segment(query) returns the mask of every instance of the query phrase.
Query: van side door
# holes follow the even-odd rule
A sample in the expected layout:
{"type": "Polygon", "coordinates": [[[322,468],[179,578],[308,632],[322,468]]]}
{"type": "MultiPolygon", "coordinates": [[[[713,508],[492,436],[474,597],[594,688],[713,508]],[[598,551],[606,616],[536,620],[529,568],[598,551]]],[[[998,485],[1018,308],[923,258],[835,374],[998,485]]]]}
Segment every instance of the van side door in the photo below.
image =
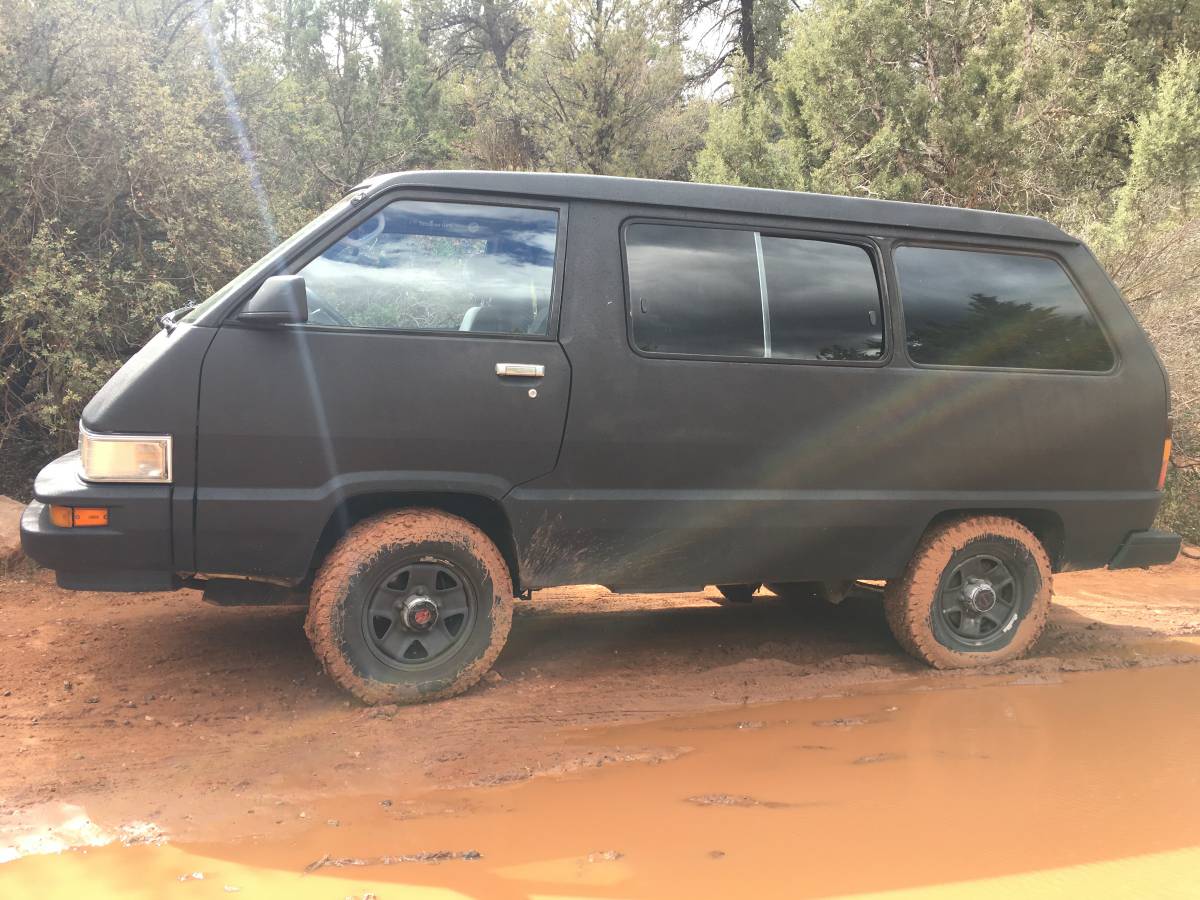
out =
{"type": "Polygon", "coordinates": [[[196,498],[196,567],[198,571],[298,580],[307,574],[317,542],[337,509],[364,495],[415,496],[458,492],[499,500],[514,486],[552,471],[559,451],[570,387],[570,369],[557,339],[562,247],[567,208],[563,204],[409,191],[373,200],[340,231],[286,268],[305,279],[309,312],[304,324],[256,327],[230,318],[221,326],[203,365],[198,418],[198,484],[196,498]]]}
{"type": "Polygon", "coordinates": [[[649,209],[595,204],[574,211],[567,279],[571,300],[562,335],[575,383],[560,462],[552,474],[514,490],[507,503],[523,550],[523,583],[531,587],[584,580],[626,589],[681,590],[708,584],[833,578],[888,570],[904,551],[897,539],[906,526],[902,516],[881,514],[870,493],[887,479],[886,451],[876,436],[878,413],[885,407],[892,342],[882,258],[877,242],[855,231],[779,222],[747,215],[649,209]]]}

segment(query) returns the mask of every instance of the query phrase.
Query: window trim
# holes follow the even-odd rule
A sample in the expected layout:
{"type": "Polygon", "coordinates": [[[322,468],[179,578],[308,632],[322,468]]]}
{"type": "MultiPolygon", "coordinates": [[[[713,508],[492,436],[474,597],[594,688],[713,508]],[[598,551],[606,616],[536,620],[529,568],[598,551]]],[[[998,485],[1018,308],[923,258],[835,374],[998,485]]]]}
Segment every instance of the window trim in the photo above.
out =
{"type": "MultiPolygon", "coordinates": [[[[434,190],[402,186],[384,192],[370,200],[352,214],[332,224],[330,228],[280,263],[277,271],[266,272],[266,276],[277,274],[296,274],[362,223],[393,203],[406,201],[488,206],[551,211],[557,214],[549,317],[545,334],[463,331],[456,329],[423,329],[300,323],[279,326],[308,333],[375,334],[451,337],[473,339],[557,342],[561,316],[561,301],[565,268],[568,202],[554,198],[533,198],[434,190]]],[[[258,290],[265,277],[245,286],[245,293],[232,303],[222,322],[222,326],[257,327],[238,322],[237,312],[258,290]]]]}
{"type": "Polygon", "coordinates": [[[1103,317],[1098,314],[1095,306],[1065,260],[1057,254],[1047,250],[1035,250],[1022,247],[1004,248],[987,245],[978,245],[939,240],[899,239],[893,242],[889,249],[890,262],[895,281],[898,345],[903,358],[913,369],[943,370],[994,373],[1104,377],[1115,375],[1122,365],[1121,355],[1103,317]],[[964,365],[941,363],[925,363],[914,360],[908,350],[907,322],[897,254],[904,247],[961,251],[1013,256],[1024,256],[1051,260],[1064,273],[1099,329],[1112,355],[1113,363],[1107,370],[1058,369],[1029,367],[964,365]]]}
{"type": "Polygon", "coordinates": [[[896,329],[892,326],[891,304],[885,270],[885,258],[878,241],[864,234],[798,228],[779,223],[752,224],[719,222],[710,216],[702,220],[659,216],[635,215],[622,220],[619,229],[627,344],[635,355],[648,359],[665,359],[689,362],[725,362],[755,364],[863,368],[883,368],[893,360],[896,329]],[[884,347],[880,358],[875,360],[839,360],[799,359],[765,355],[761,357],[673,353],[644,350],[637,345],[634,333],[634,314],[629,267],[627,238],[629,227],[640,224],[648,224],[751,232],[756,235],[755,243],[759,262],[760,295],[763,299],[764,317],[764,354],[768,347],[766,342],[769,337],[769,307],[766,300],[764,259],[761,250],[761,237],[776,237],[856,246],[866,252],[875,276],[884,347]]]}
{"type": "Polygon", "coordinates": [[[770,315],[769,294],[762,240],[762,232],[753,231],[762,316],[762,329],[764,345],[763,359],[772,359],[772,341],[770,315]]]}

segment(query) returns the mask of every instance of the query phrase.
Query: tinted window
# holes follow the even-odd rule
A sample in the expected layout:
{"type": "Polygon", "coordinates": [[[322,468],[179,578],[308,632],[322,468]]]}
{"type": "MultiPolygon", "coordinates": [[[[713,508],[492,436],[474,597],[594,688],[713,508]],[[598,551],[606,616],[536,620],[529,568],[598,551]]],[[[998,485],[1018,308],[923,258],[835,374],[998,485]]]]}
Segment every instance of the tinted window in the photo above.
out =
{"type": "Polygon", "coordinates": [[[631,225],[625,230],[634,342],[643,351],[710,356],[762,357],[764,353],[762,313],[754,232],[747,231],[641,223],[631,225]]]}
{"type": "Polygon", "coordinates": [[[881,301],[873,265],[867,251],[856,246],[819,241],[762,236],[761,241],[767,289],[770,329],[770,353],[773,358],[824,360],[873,360],[882,357],[883,339],[881,301]]]}
{"type": "Polygon", "coordinates": [[[344,326],[473,331],[491,333],[547,333],[552,289],[557,220],[555,211],[466,204],[398,201],[360,224],[300,271],[306,281],[311,323],[344,326]]]}
{"type": "Polygon", "coordinates": [[[1054,260],[1032,256],[902,246],[894,255],[905,316],[908,352],[914,361],[927,364],[1104,371],[1112,367],[1114,356],[1100,328],[1064,270],[1054,260]]]}

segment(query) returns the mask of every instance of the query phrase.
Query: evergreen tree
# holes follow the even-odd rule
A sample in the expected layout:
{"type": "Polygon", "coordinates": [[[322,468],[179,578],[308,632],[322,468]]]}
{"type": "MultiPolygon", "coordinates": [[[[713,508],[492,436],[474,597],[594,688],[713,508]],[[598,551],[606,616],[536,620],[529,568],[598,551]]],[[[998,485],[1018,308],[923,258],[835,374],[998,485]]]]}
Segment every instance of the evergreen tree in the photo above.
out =
{"type": "Polygon", "coordinates": [[[662,0],[557,0],[538,21],[522,98],[530,112],[547,167],[569,171],[661,177],[683,177],[702,130],[699,104],[686,105],[682,94],[686,83],[677,13],[662,0]]]}

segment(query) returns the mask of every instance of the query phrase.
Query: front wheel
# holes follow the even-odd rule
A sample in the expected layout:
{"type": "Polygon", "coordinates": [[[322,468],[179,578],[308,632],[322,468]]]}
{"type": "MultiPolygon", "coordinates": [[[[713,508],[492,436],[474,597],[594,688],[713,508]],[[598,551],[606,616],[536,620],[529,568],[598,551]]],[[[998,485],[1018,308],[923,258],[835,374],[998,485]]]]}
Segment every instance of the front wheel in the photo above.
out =
{"type": "Polygon", "coordinates": [[[965,668],[1006,661],[1023,655],[1039,637],[1047,622],[1052,592],[1052,570],[1044,547],[1030,531],[1015,520],[994,516],[980,516],[956,520],[932,528],[922,539],[901,580],[888,583],[883,596],[888,623],[897,640],[912,655],[937,668],[965,668]]]}
{"type": "Polygon", "coordinates": [[[334,681],[366,703],[411,703],[445,698],[469,689],[489,669],[505,642],[511,623],[513,597],[509,570],[496,546],[480,529],[465,520],[436,510],[409,509],[385,513],[356,524],[327,556],[314,582],[305,629],[318,658],[334,681]]]}

